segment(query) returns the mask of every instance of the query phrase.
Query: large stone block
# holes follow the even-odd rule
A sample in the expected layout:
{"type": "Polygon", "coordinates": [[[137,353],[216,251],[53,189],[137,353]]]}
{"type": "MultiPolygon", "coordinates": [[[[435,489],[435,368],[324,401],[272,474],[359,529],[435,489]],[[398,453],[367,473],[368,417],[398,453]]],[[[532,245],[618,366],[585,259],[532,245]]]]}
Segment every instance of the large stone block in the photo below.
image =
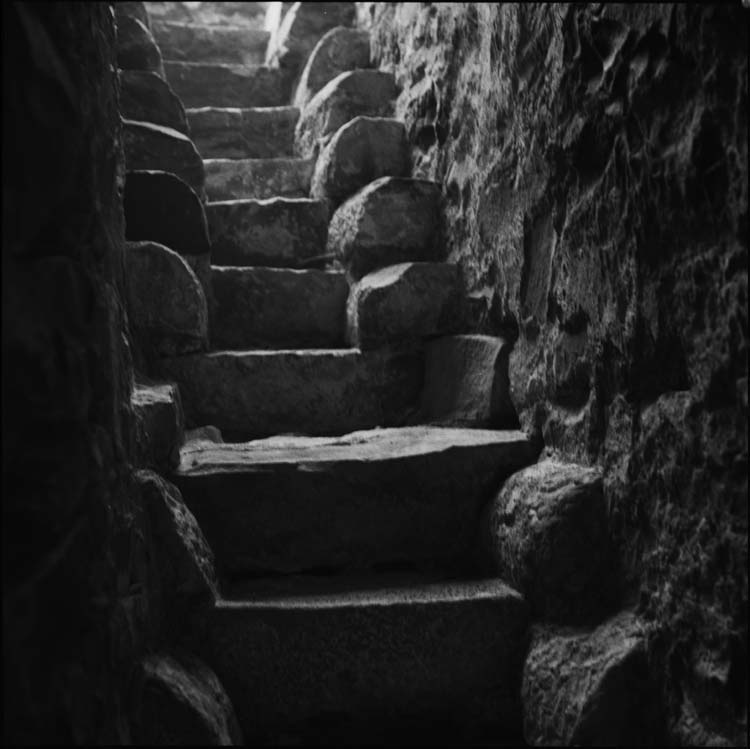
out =
{"type": "Polygon", "coordinates": [[[133,739],[138,746],[180,745],[224,746],[243,745],[242,735],[230,700],[216,674],[204,663],[193,655],[182,652],[178,655],[159,653],[147,655],[140,661],[136,670],[131,700],[133,739]]]}
{"type": "Polygon", "coordinates": [[[137,457],[140,465],[165,473],[177,467],[179,463],[179,451],[184,439],[184,417],[178,387],[171,383],[149,385],[136,384],[131,399],[135,421],[135,437],[137,457]]]}
{"type": "Polygon", "coordinates": [[[120,110],[124,119],[152,123],[173,129],[188,136],[190,135],[185,111],[182,103],[165,80],[151,71],[120,70],[120,110]]]}
{"type": "Polygon", "coordinates": [[[217,107],[235,107],[242,108],[265,107],[275,107],[287,105],[290,97],[291,83],[283,70],[261,66],[249,66],[233,64],[209,63],[196,63],[176,61],[167,61],[164,65],[167,79],[175,92],[181,99],[187,108],[217,107]]]}
{"type": "Polygon", "coordinates": [[[284,106],[280,107],[240,108],[224,108],[208,107],[186,110],[192,138],[203,158],[227,158],[231,159],[287,157],[293,155],[294,130],[299,114],[298,108],[284,106]]]}
{"type": "Polygon", "coordinates": [[[330,211],[334,210],[344,201],[366,185],[383,176],[406,177],[410,172],[409,151],[404,124],[396,120],[386,118],[356,117],[339,129],[318,157],[311,182],[310,196],[327,202],[330,211]]]}
{"type": "Polygon", "coordinates": [[[339,128],[357,116],[387,117],[392,114],[393,106],[392,100],[396,97],[396,85],[392,74],[376,70],[355,70],[343,73],[328,83],[309,101],[301,115],[295,130],[295,151],[300,158],[316,155],[318,151],[339,128]]]}
{"type": "Polygon", "coordinates": [[[346,300],[349,289],[344,274],[335,271],[264,268],[231,268],[213,267],[212,272],[213,303],[210,318],[211,344],[213,348],[244,349],[260,348],[333,347],[343,345],[346,300]]]}
{"type": "Polygon", "coordinates": [[[328,252],[335,255],[345,267],[350,277],[356,280],[377,269],[400,263],[414,261],[440,261],[444,253],[440,244],[440,184],[430,181],[388,177],[382,177],[361,190],[338,208],[331,219],[328,234],[328,252]]]}
{"type": "Polygon", "coordinates": [[[189,185],[202,200],[204,196],[205,173],[202,160],[191,140],[184,134],[172,129],[151,123],[123,120],[123,134],[125,157],[127,169],[131,171],[148,170],[155,170],[174,173],[189,185]]]}
{"type": "Polygon", "coordinates": [[[216,265],[290,267],[300,267],[312,259],[324,255],[327,231],[327,212],[322,202],[306,199],[273,198],[266,200],[237,200],[208,203],[206,210],[212,247],[212,262],[216,265]]]}
{"type": "Polygon", "coordinates": [[[352,287],[347,304],[347,340],[351,345],[366,349],[390,343],[395,344],[432,336],[460,331],[463,322],[461,277],[458,267],[445,263],[406,263],[387,267],[364,277],[352,287]]]}
{"type": "Polygon", "coordinates": [[[519,427],[518,419],[510,399],[508,376],[508,358],[512,346],[502,338],[482,335],[458,335],[438,339],[429,343],[426,347],[425,385],[421,399],[420,418],[424,422],[449,426],[467,426],[515,429],[519,427]]]}
{"type": "Polygon", "coordinates": [[[646,628],[633,614],[624,611],[593,630],[537,626],[535,630],[523,670],[522,693],[525,739],[532,746],[662,746],[664,739],[664,719],[658,693],[649,672],[646,651],[646,628]]]}
{"type": "Polygon", "coordinates": [[[602,483],[601,472],[597,469],[574,464],[545,460],[511,477],[488,507],[490,550],[494,563],[493,570],[524,594],[536,616],[555,621],[570,623],[589,621],[605,612],[617,595],[602,483]]]}
{"type": "Polygon", "coordinates": [[[144,23],[133,16],[121,15],[117,19],[116,27],[117,33],[117,64],[120,69],[151,71],[164,78],[164,70],[161,53],[149,29],[144,23]]]}
{"type": "Polygon", "coordinates": [[[113,2],[115,14],[116,23],[120,23],[123,16],[129,16],[138,20],[142,23],[150,30],[150,22],[149,15],[144,2],[123,1],[113,2]]]}
{"type": "Polygon", "coordinates": [[[206,218],[203,205],[194,191],[178,177],[171,173],[158,171],[129,171],[126,175],[123,203],[125,218],[125,236],[128,241],[150,240],[166,246],[181,255],[208,255],[210,248],[206,218]]]}
{"type": "Polygon", "coordinates": [[[257,199],[265,199],[277,197],[296,198],[307,198],[310,190],[310,181],[314,164],[313,159],[273,158],[262,159],[203,159],[206,173],[206,190],[209,200],[218,201],[248,198],[257,199]]]}
{"type": "Polygon", "coordinates": [[[370,68],[370,34],[363,30],[339,26],[328,31],[318,41],[308,58],[295,91],[293,104],[302,110],[314,95],[330,81],[345,72],[359,68],[370,68]]]}
{"type": "Polygon", "coordinates": [[[176,61],[231,63],[250,65],[262,64],[265,56],[266,46],[270,33],[264,30],[229,26],[218,26],[155,21],[152,25],[152,32],[165,59],[176,61]]]}
{"type": "Polygon", "coordinates": [[[207,314],[206,299],[200,282],[184,259],[167,247],[153,242],[127,243],[125,254],[125,272],[129,321],[137,339],[148,352],[158,355],[172,355],[203,350],[207,343],[207,314]]]}
{"type": "Polygon", "coordinates": [[[297,2],[287,11],[278,27],[273,32],[266,51],[266,64],[288,71],[292,78],[296,78],[307,60],[309,55],[323,34],[334,26],[350,26],[354,23],[356,12],[354,3],[346,2],[297,2]]]}

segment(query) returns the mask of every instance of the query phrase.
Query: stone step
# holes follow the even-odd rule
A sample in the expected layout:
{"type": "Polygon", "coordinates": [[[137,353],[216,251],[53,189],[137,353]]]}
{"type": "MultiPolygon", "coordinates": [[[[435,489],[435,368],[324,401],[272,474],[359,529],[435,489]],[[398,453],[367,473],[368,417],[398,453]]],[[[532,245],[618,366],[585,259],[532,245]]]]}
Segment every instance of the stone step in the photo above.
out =
{"type": "Polygon", "coordinates": [[[385,349],[364,353],[355,349],[304,349],[300,350],[280,350],[216,351],[196,356],[178,356],[160,360],[161,376],[179,384],[188,427],[210,424],[219,428],[227,439],[248,439],[292,432],[316,435],[342,434],[365,428],[400,425],[415,406],[422,387],[423,361],[421,352],[397,353],[385,349]]]}
{"type": "Polygon", "coordinates": [[[294,107],[282,107],[230,108],[206,107],[186,110],[191,136],[203,158],[267,158],[293,156],[294,130],[300,111],[294,107]]]}
{"type": "Polygon", "coordinates": [[[479,530],[479,511],[506,477],[535,461],[537,450],[522,432],[456,429],[420,426],[359,431],[335,438],[280,436],[235,445],[201,441],[185,443],[175,481],[217,555],[217,561],[224,576],[311,571],[318,569],[351,570],[399,565],[420,568],[445,568],[470,565],[479,530]]]}
{"type": "Polygon", "coordinates": [[[175,61],[165,61],[164,68],[167,79],[174,91],[182,100],[185,108],[210,107],[274,107],[289,104],[291,84],[285,71],[265,66],[249,66],[233,64],[207,63],[195,63],[175,61]]]}
{"type": "Polygon", "coordinates": [[[212,261],[214,265],[246,266],[300,267],[325,254],[328,224],[326,206],[320,201],[307,199],[273,198],[264,200],[249,199],[213,202],[207,204],[206,211],[212,248],[212,261]]]}
{"type": "Polygon", "coordinates": [[[309,196],[312,172],[315,165],[313,159],[274,158],[270,159],[204,159],[204,166],[206,174],[206,192],[209,200],[218,201],[248,198],[255,199],[266,199],[276,197],[305,198],[309,196]]]}
{"type": "Polygon", "coordinates": [[[153,72],[147,71],[119,70],[120,86],[120,109],[122,117],[126,119],[151,123],[168,127],[190,136],[184,108],[181,101],[174,93],[166,81],[153,72]]]}
{"type": "Polygon", "coordinates": [[[359,743],[354,737],[367,737],[367,742],[400,745],[436,745],[451,739],[461,746],[481,738],[520,739],[521,723],[518,689],[528,623],[527,609],[520,595],[497,579],[469,581],[415,583],[366,591],[309,595],[302,593],[261,600],[219,601],[208,616],[203,657],[215,670],[231,699],[246,739],[255,743],[359,743]]]}
{"type": "Polygon", "coordinates": [[[343,273],[335,271],[281,269],[257,267],[242,268],[226,267],[211,267],[212,296],[214,300],[209,323],[211,345],[215,348],[240,349],[254,348],[327,347],[344,346],[344,322],[348,285],[343,273]]]}
{"type": "Polygon", "coordinates": [[[259,65],[264,62],[267,44],[270,35],[268,31],[237,26],[215,26],[158,21],[154,21],[151,26],[152,32],[160,48],[164,59],[176,61],[234,63],[248,65],[259,65]]]}
{"type": "Polygon", "coordinates": [[[164,473],[179,467],[179,451],[184,441],[184,420],[178,387],[171,383],[156,383],[152,384],[136,383],[131,396],[131,403],[136,431],[136,459],[139,465],[164,473]]]}

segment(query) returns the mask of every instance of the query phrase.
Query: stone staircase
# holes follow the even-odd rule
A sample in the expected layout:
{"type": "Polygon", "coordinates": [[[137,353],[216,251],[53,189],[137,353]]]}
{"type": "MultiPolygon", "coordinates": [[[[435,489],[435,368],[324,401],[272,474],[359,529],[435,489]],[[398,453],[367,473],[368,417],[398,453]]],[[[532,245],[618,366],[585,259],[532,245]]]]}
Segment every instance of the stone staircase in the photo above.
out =
{"type": "Polygon", "coordinates": [[[178,442],[179,458],[163,447],[142,452],[160,458],[214,550],[222,592],[203,623],[199,649],[227,689],[248,743],[520,741],[520,682],[529,629],[529,608],[518,591],[483,573],[478,553],[482,509],[506,479],[536,461],[540,447],[520,431],[507,395],[507,347],[502,340],[472,334],[471,310],[457,267],[446,262],[439,235],[441,185],[411,178],[404,124],[391,118],[397,87],[391,74],[371,69],[366,34],[354,28],[352,3],[296,3],[273,32],[248,24],[202,24],[152,17],[148,31],[159,50],[164,71],[123,77],[127,179],[125,197],[131,325],[145,345],[145,379],[136,390],[144,440],[178,442]],[[193,431],[180,446],[182,421],[193,431]]]}

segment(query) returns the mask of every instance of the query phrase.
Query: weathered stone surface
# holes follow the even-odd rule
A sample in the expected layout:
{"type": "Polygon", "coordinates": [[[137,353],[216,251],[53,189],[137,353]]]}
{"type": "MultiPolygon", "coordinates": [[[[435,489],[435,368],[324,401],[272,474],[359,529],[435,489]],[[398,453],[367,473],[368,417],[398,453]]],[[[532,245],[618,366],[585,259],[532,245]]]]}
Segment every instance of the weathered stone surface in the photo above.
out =
{"type": "Polygon", "coordinates": [[[186,135],[190,135],[184,108],[181,102],[164,79],[151,71],[120,70],[120,110],[123,118],[143,122],[149,122],[176,130],[186,135]]]}
{"type": "Polygon", "coordinates": [[[184,418],[178,389],[173,383],[150,384],[136,384],[131,399],[136,426],[135,439],[139,465],[165,473],[177,467],[179,463],[179,450],[184,440],[184,418]]]}
{"type": "Polygon", "coordinates": [[[135,17],[127,15],[120,15],[117,19],[116,27],[117,31],[117,64],[119,68],[127,70],[138,70],[151,71],[164,78],[164,70],[160,51],[148,27],[135,17]]]}
{"type": "Polygon", "coordinates": [[[463,746],[489,725],[496,735],[515,736],[519,726],[517,683],[528,616],[521,596],[500,582],[493,580],[434,584],[415,583],[365,592],[280,596],[255,603],[251,600],[220,602],[211,617],[205,654],[232,695],[247,739],[263,744],[281,736],[294,743],[350,744],[352,734],[380,744],[436,745],[451,737],[463,746]]]}
{"type": "Polygon", "coordinates": [[[276,197],[299,198],[307,198],[310,191],[310,182],[315,162],[311,159],[275,158],[266,159],[204,159],[204,166],[206,173],[206,190],[209,200],[216,201],[250,198],[255,199],[264,199],[276,197]]]}
{"type": "Polygon", "coordinates": [[[218,443],[223,443],[224,441],[219,429],[213,426],[209,425],[203,427],[199,427],[191,430],[187,430],[185,434],[185,441],[195,442],[196,441],[206,441],[218,443]]]}
{"type": "Polygon", "coordinates": [[[586,631],[570,628],[536,627],[523,671],[522,692],[525,738],[531,746],[630,746],[663,745],[664,735],[663,711],[647,664],[646,629],[632,613],[624,611],[593,630],[586,631]]]}
{"type": "Polygon", "coordinates": [[[193,140],[204,158],[269,158],[291,156],[293,152],[294,128],[299,116],[298,109],[287,106],[283,107],[239,108],[222,108],[208,107],[186,110],[193,140]]]}
{"type": "Polygon", "coordinates": [[[459,331],[463,325],[462,288],[458,266],[445,263],[405,263],[387,267],[366,276],[352,287],[347,304],[347,340],[351,345],[366,349],[390,343],[394,344],[431,336],[459,331]]]}
{"type": "Polygon", "coordinates": [[[126,164],[129,171],[154,170],[170,172],[178,176],[185,182],[203,199],[204,193],[204,170],[202,161],[191,140],[184,134],[172,129],[151,123],[123,120],[123,136],[126,164]]]}
{"type": "Polygon", "coordinates": [[[126,224],[125,233],[126,239],[133,241],[150,240],[166,246],[181,255],[202,255],[210,252],[206,219],[203,205],[194,191],[178,177],[171,173],[159,171],[129,171],[126,176],[123,203],[126,224]]]}
{"type": "Polygon", "coordinates": [[[243,744],[242,735],[230,700],[216,674],[197,657],[182,652],[178,655],[158,653],[145,656],[138,666],[135,678],[132,709],[133,739],[136,744],[148,746],[178,745],[226,746],[243,744]]]}
{"type": "Polygon", "coordinates": [[[582,622],[593,619],[605,612],[617,593],[613,575],[611,542],[607,532],[607,519],[600,470],[575,464],[562,463],[549,459],[523,470],[509,479],[488,508],[490,552],[494,563],[493,571],[519,589],[529,602],[535,616],[566,623],[582,622]]]}
{"type": "Polygon", "coordinates": [[[235,26],[243,26],[254,29],[262,29],[264,24],[265,7],[268,3],[250,2],[148,2],[149,11],[154,20],[179,23],[187,23],[200,25],[235,26]]]}
{"type": "Polygon", "coordinates": [[[327,230],[327,214],[324,204],[318,201],[303,199],[274,198],[265,200],[241,200],[214,202],[207,205],[206,210],[212,247],[212,261],[215,265],[291,267],[298,267],[325,253],[327,230]]]}
{"type": "Polygon", "coordinates": [[[116,23],[120,23],[123,16],[129,16],[138,20],[142,23],[150,30],[150,22],[149,15],[144,2],[119,1],[113,3],[115,12],[115,17],[116,23]]]}
{"type": "Polygon", "coordinates": [[[200,283],[184,259],[167,247],[153,242],[127,243],[125,255],[125,271],[127,291],[128,314],[132,330],[146,349],[162,356],[203,350],[206,346],[207,336],[207,316],[206,299],[200,283]]]}
{"type": "Polygon", "coordinates": [[[259,65],[263,63],[267,44],[270,33],[264,30],[243,27],[202,25],[159,21],[152,23],[152,32],[165,59],[175,61],[198,62],[234,63],[246,65],[259,65]]]}
{"type": "Polygon", "coordinates": [[[448,426],[469,426],[491,428],[519,428],[518,420],[509,397],[508,373],[508,358],[511,347],[503,338],[481,335],[461,335],[442,338],[432,341],[426,346],[425,383],[420,406],[420,421],[448,426]]]}
{"type": "Polygon", "coordinates": [[[395,81],[391,73],[375,70],[355,70],[341,74],[327,84],[310,100],[301,114],[295,130],[295,151],[299,157],[308,157],[314,155],[340,127],[357,116],[387,117],[392,114],[393,106],[392,101],[397,93],[395,81]]]}
{"type": "Polygon", "coordinates": [[[376,269],[404,262],[441,260],[443,253],[439,237],[440,185],[431,181],[384,177],[377,180],[361,190],[337,209],[330,221],[327,246],[329,253],[335,254],[344,265],[351,278],[357,280],[376,269]]]}
{"type": "Polygon", "coordinates": [[[219,565],[227,574],[303,571],[317,569],[366,568],[376,564],[453,565],[472,556],[480,506],[505,477],[534,461],[537,452],[523,433],[417,427],[356,432],[339,437],[277,437],[238,444],[189,443],[181,450],[181,464],[174,478],[216,552],[219,565]]]}
{"type": "Polygon", "coordinates": [[[350,349],[309,349],[272,351],[222,351],[199,355],[175,357],[158,361],[162,375],[179,383],[188,426],[214,424],[226,435],[232,432],[245,439],[294,432],[314,435],[341,434],[378,425],[393,426],[401,424],[417,400],[422,383],[422,356],[417,352],[395,354],[384,349],[365,353],[350,349]]]}
{"type": "Polygon", "coordinates": [[[294,105],[302,110],[314,95],[329,82],[342,73],[359,68],[370,68],[370,48],[369,33],[363,30],[339,26],[329,30],[319,40],[308,57],[293,98],[294,105]]]}
{"type": "Polygon", "coordinates": [[[210,318],[211,344],[213,348],[246,349],[252,348],[333,347],[344,345],[344,328],[346,301],[349,288],[343,273],[333,271],[266,268],[229,268],[213,267],[211,277],[214,302],[210,318]]]}
{"type": "Polygon", "coordinates": [[[278,66],[283,70],[287,71],[292,79],[297,78],[309,56],[323,34],[335,26],[351,26],[355,19],[356,12],[354,3],[344,2],[311,3],[307,2],[296,2],[285,14],[278,28],[273,32],[266,51],[266,63],[273,66],[278,66]]]}
{"type": "Polygon", "coordinates": [[[208,63],[195,63],[176,61],[166,61],[164,65],[167,79],[175,92],[182,100],[186,108],[219,107],[232,107],[243,108],[284,106],[289,102],[291,85],[283,70],[261,66],[251,66],[232,64],[208,63]]]}
{"type": "Polygon", "coordinates": [[[336,208],[344,201],[366,185],[383,176],[407,177],[410,173],[409,150],[403,123],[389,118],[356,117],[339,129],[318,157],[310,189],[310,196],[317,199],[326,200],[331,210],[336,208]]]}

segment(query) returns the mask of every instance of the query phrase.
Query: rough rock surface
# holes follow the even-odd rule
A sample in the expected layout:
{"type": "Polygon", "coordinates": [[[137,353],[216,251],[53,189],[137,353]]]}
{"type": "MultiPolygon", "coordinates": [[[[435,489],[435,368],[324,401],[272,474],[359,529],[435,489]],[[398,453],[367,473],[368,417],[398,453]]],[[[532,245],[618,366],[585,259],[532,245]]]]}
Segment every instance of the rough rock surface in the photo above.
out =
{"type": "Polygon", "coordinates": [[[209,330],[212,348],[244,349],[259,348],[324,348],[344,345],[345,308],[349,288],[343,273],[337,271],[280,269],[276,268],[233,268],[213,267],[211,278],[214,303],[211,309],[209,330]]]}
{"type": "Polygon", "coordinates": [[[607,533],[607,520],[602,489],[602,478],[599,470],[579,465],[544,460],[510,477],[488,508],[490,552],[494,561],[493,572],[521,591],[529,603],[534,617],[565,623],[593,622],[612,605],[614,592],[611,541],[607,533]]]}
{"type": "Polygon", "coordinates": [[[434,336],[459,332],[463,324],[461,279],[457,266],[444,263],[405,263],[387,267],[363,277],[351,290],[347,304],[347,341],[353,346],[365,349],[387,344],[396,344],[434,336]]]}
{"type": "Polygon", "coordinates": [[[310,192],[310,183],[314,163],[312,159],[273,158],[263,159],[204,159],[204,166],[206,174],[206,191],[209,200],[220,201],[246,198],[265,199],[276,197],[297,198],[307,198],[310,192]]]}
{"type": "Polygon", "coordinates": [[[126,238],[130,241],[150,240],[166,246],[181,255],[204,255],[210,252],[206,219],[203,206],[195,192],[178,177],[171,173],[159,171],[129,171],[126,176],[123,200],[126,238]]]}
{"type": "Polygon", "coordinates": [[[297,78],[309,55],[321,37],[327,31],[336,26],[351,26],[355,19],[356,13],[355,4],[350,2],[321,2],[315,3],[297,2],[287,11],[279,27],[272,35],[266,51],[266,63],[286,71],[291,80],[297,78]]]}
{"type": "Polygon", "coordinates": [[[293,98],[293,105],[302,110],[314,95],[330,81],[342,73],[359,68],[370,68],[370,50],[369,33],[364,30],[338,26],[325,33],[317,43],[307,59],[293,98]]]}
{"type": "Polygon", "coordinates": [[[333,254],[342,262],[351,278],[357,280],[376,269],[404,262],[443,260],[439,234],[440,185],[429,181],[383,177],[366,186],[338,208],[331,219],[328,231],[328,252],[333,254]]]}
{"type": "Polygon", "coordinates": [[[184,440],[184,417],[178,388],[173,383],[165,383],[148,385],[136,383],[131,398],[135,424],[135,440],[137,459],[140,466],[165,473],[177,467],[179,463],[179,452],[184,440]]]}
{"type": "Polygon", "coordinates": [[[120,69],[150,71],[164,77],[164,70],[160,51],[149,28],[134,16],[122,15],[117,19],[117,64],[120,69]]]}
{"type": "Polygon", "coordinates": [[[123,16],[129,16],[135,18],[140,21],[150,30],[150,22],[149,15],[144,2],[124,1],[118,1],[113,3],[115,12],[115,19],[118,24],[123,16]]]}
{"type": "Polygon", "coordinates": [[[202,198],[204,194],[204,182],[205,178],[202,160],[191,140],[185,135],[175,130],[151,123],[123,120],[125,158],[128,170],[156,170],[170,172],[178,176],[194,190],[202,198]]]}
{"type": "Polygon", "coordinates": [[[183,652],[171,654],[161,652],[146,656],[138,665],[133,685],[132,706],[134,743],[146,746],[181,745],[222,746],[243,745],[242,735],[230,700],[216,674],[198,658],[183,652]]]}
{"type": "Polygon", "coordinates": [[[264,66],[249,66],[234,64],[204,63],[193,63],[177,61],[167,61],[164,65],[167,79],[175,92],[181,99],[187,108],[215,107],[237,107],[241,108],[264,107],[274,107],[286,105],[290,97],[291,83],[287,80],[284,71],[264,66]]]}
{"type": "Polygon", "coordinates": [[[674,4],[586,5],[372,3],[362,7],[362,19],[371,27],[374,63],[394,73],[401,90],[394,114],[405,121],[417,174],[445,183],[448,258],[461,264],[469,291],[486,296],[489,310],[480,331],[516,340],[511,360],[513,396],[524,428],[539,428],[547,445],[571,461],[601,463],[611,530],[618,537],[624,590],[642,596],[645,615],[664,629],[648,646],[655,670],[663,672],[671,742],[682,744],[745,742],[747,575],[747,105],[747,11],[737,4],[711,7],[674,4]]]}
{"type": "Polygon", "coordinates": [[[263,29],[266,2],[243,2],[148,2],[149,13],[155,20],[179,23],[188,23],[200,25],[216,25],[243,26],[254,29],[263,29]]]}
{"type": "Polygon", "coordinates": [[[456,426],[516,429],[520,425],[509,395],[508,370],[508,359],[511,346],[503,338],[481,335],[457,335],[437,339],[427,344],[425,352],[425,383],[421,398],[419,418],[422,422],[450,426],[456,426]]]}
{"type": "Polygon", "coordinates": [[[205,107],[187,110],[187,115],[192,137],[203,158],[269,158],[291,156],[293,152],[294,130],[299,114],[295,107],[228,108],[205,107]]]}
{"type": "Polygon", "coordinates": [[[154,242],[132,242],[127,245],[125,256],[125,268],[128,310],[128,315],[133,332],[144,351],[158,355],[172,355],[204,350],[207,342],[207,313],[206,300],[203,289],[198,279],[184,259],[167,247],[154,242]]]}
{"type": "Polygon", "coordinates": [[[319,569],[349,569],[401,564],[454,569],[472,556],[479,506],[502,480],[535,459],[536,449],[522,432],[411,427],[360,431],[334,438],[277,436],[241,444],[187,443],[181,452],[181,465],[174,478],[216,551],[218,563],[225,574],[274,572],[285,573],[319,569]]]}
{"type": "Polygon", "coordinates": [[[184,108],[182,103],[164,79],[152,71],[128,70],[120,70],[120,111],[125,119],[152,123],[173,129],[190,136],[184,108]]]}
{"type": "Polygon", "coordinates": [[[393,110],[392,101],[396,94],[396,89],[393,77],[390,73],[376,70],[355,70],[343,73],[328,83],[309,101],[301,115],[295,129],[295,152],[298,156],[307,158],[315,154],[340,127],[355,117],[360,116],[386,117],[391,115],[393,110]]]}
{"type": "Polygon", "coordinates": [[[410,173],[409,148],[403,123],[392,119],[359,116],[353,119],[339,129],[318,157],[310,188],[310,196],[317,199],[326,200],[331,210],[335,209],[345,200],[371,182],[383,176],[407,177],[410,173]]]}
{"type": "Polygon", "coordinates": [[[631,612],[622,612],[592,630],[536,626],[523,670],[522,695],[525,740],[532,746],[661,746],[664,739],[663,709],[659,704],[658,693],[649,674],[646,645],[646,627],[631,612]]]}
{"type": "Polygon", "coordinates": [[[214,202],[207,205],[207,215],[212,246],[212,260],[214,264],[241,266],[264,265],[276,267],[299,267],[311,259],[325,253],[327,230],[327,212],[322,202],[306,199],[273,198],[265,200],[239,200],[214,202]]]}

